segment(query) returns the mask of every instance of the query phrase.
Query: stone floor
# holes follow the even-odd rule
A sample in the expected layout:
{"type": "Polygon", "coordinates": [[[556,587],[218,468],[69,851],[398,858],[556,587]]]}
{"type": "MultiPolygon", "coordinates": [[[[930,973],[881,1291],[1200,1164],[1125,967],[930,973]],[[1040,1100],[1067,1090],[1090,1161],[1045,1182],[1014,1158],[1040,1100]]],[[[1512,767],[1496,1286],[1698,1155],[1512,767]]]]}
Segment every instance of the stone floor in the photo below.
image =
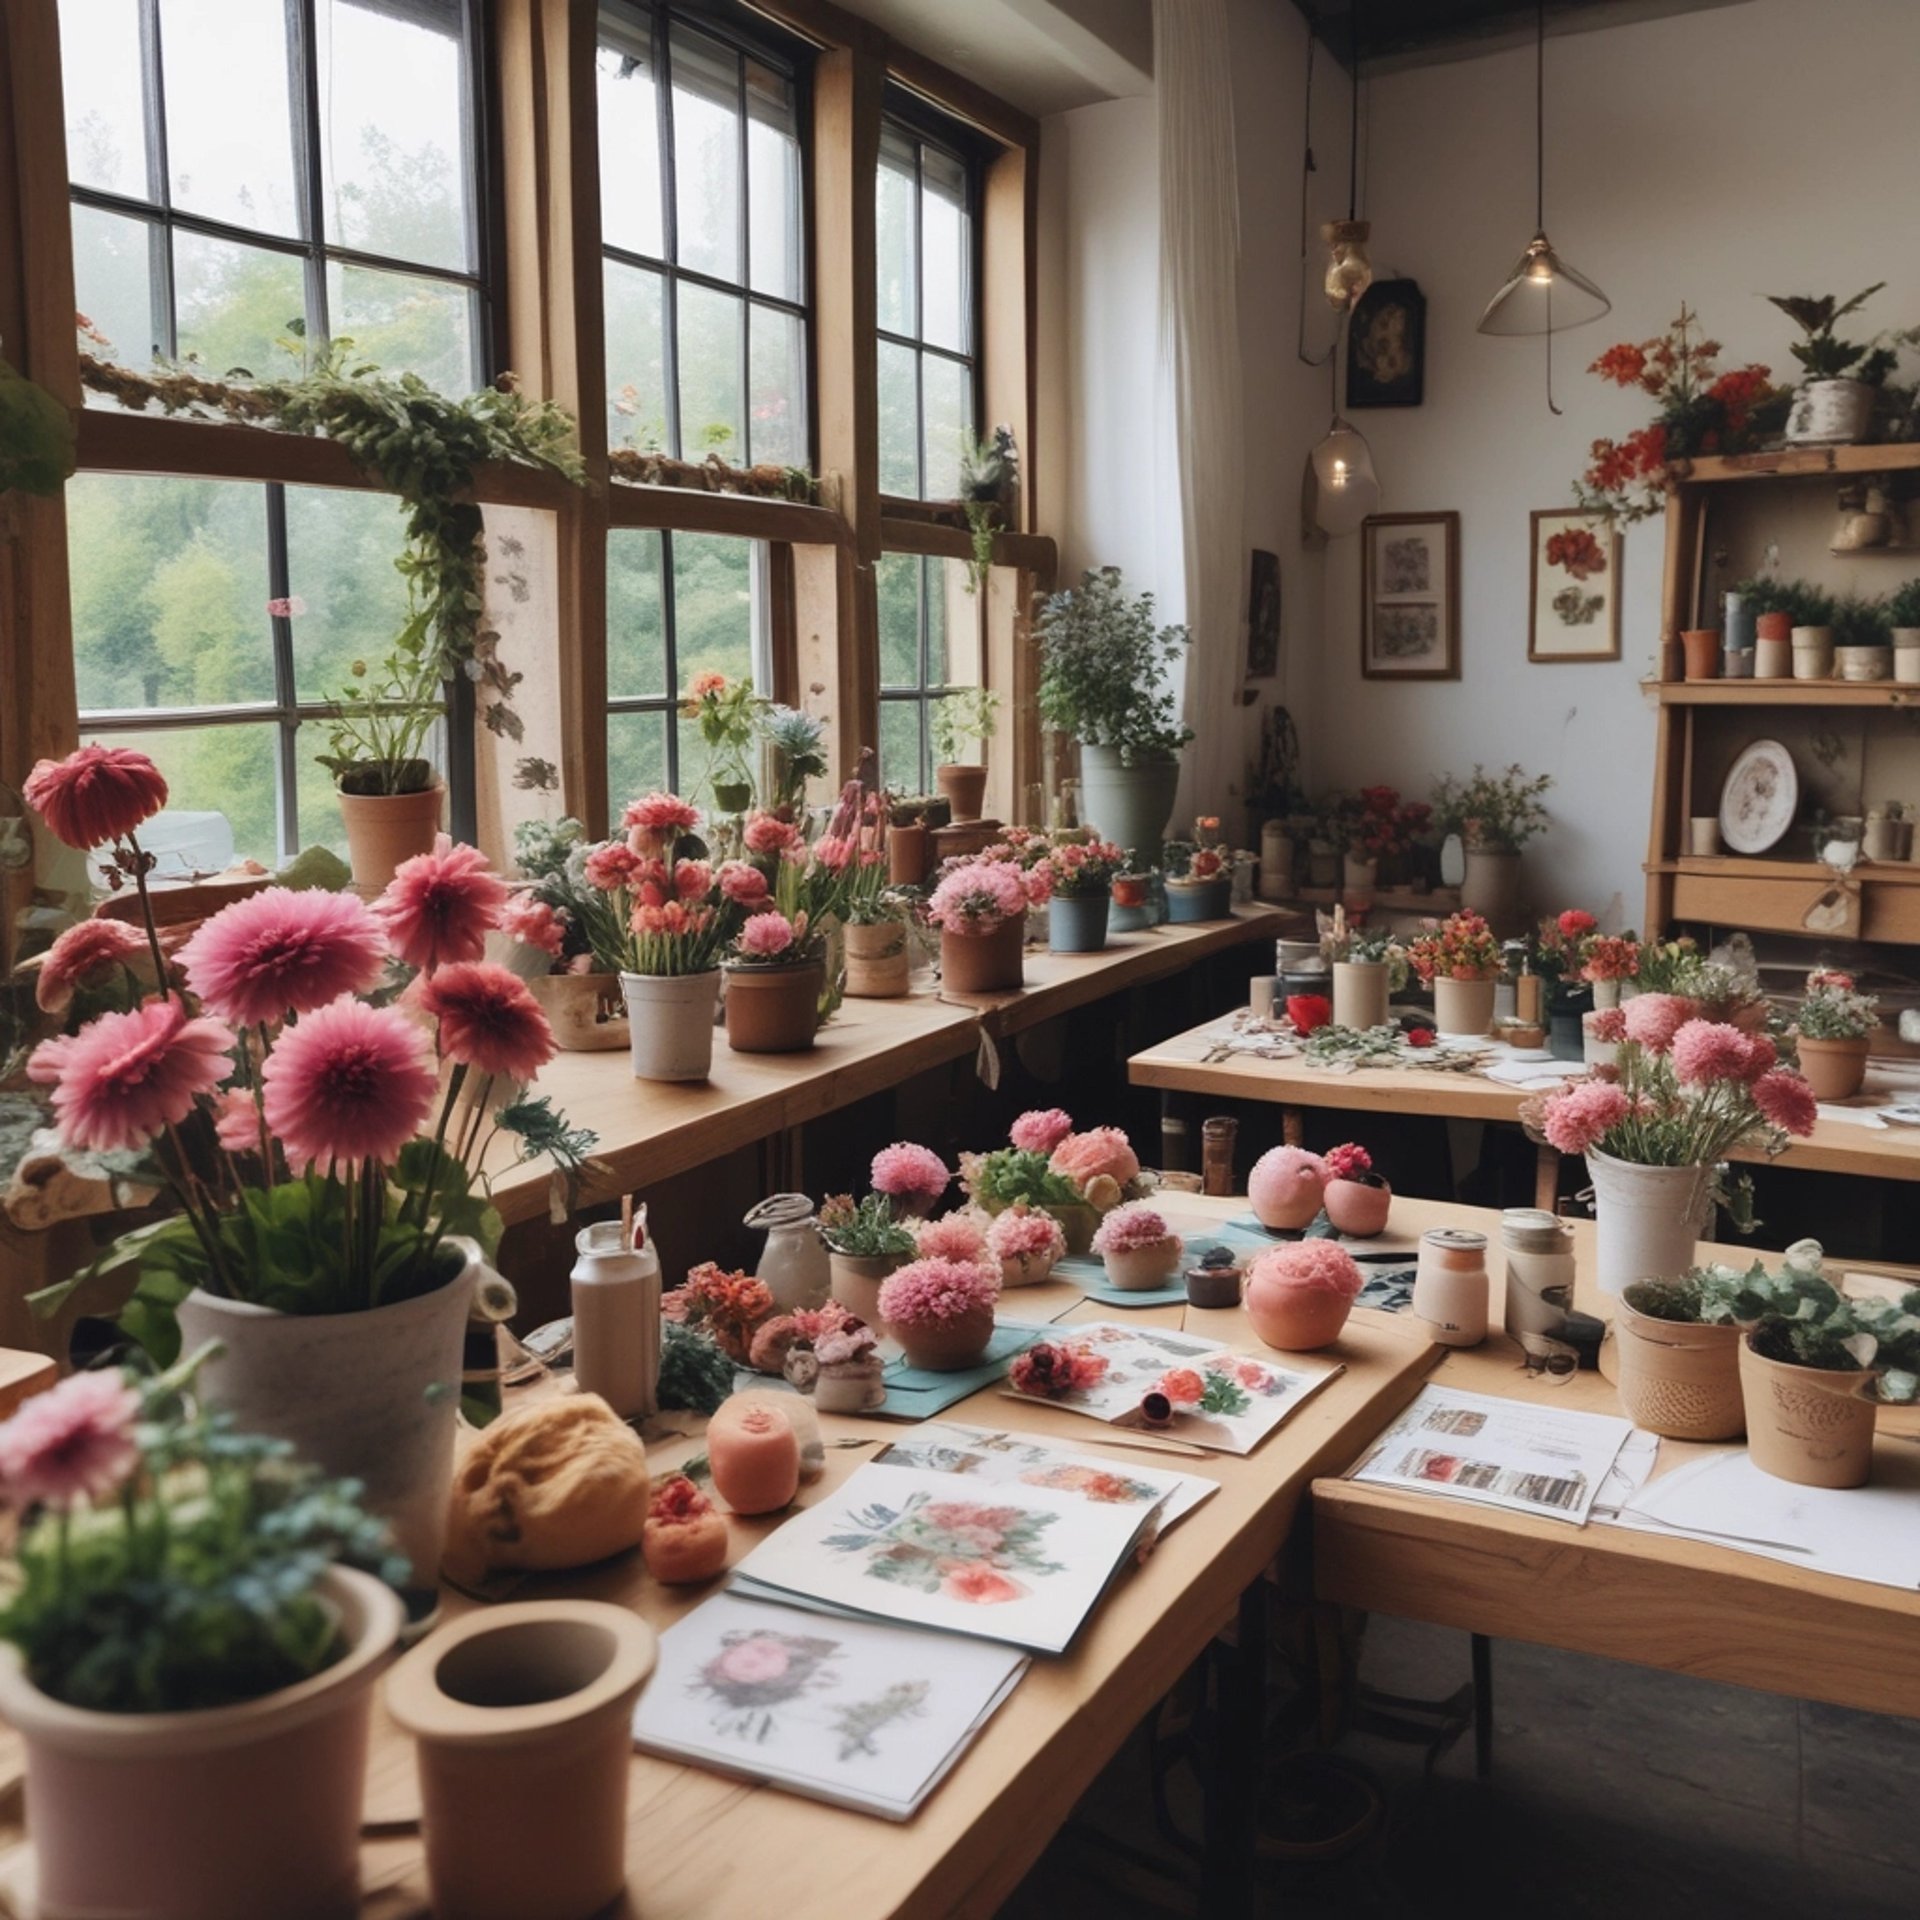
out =
{"type": "MultiPolygon", "coordinates": [[[[1799,1920],[1808,1912],[1846,1913],[1850,1920],[1906,1920],[1920,1908],[1920,1725],[1510,1643],[1495,1646],[1495,1765],[1490,1783],[1476,1783],[1466,1738],[1425,1778],[1420,1748],[1352,1734],[1336,1750],[1368,1771],[1384,1795],[1385,1813],[1369,1839],[1342,1861],[1326,1865],[1262,1864],[1258,1915],[1327,1920],[1499,1920],[1524,1911],[1566,1920],[1799,1920]]],[[[1154,1831],[1144,1742],[1134,1742],[1113,1762],[1003,1912],[1011,1920],[1116,1920],[1199,1913],[1190,1875],[1154,1831]],[[1151,1855],[1169,1874],[1112,1851],[1111,1838],[1151,1855]]],[[[1369,1623],[1362,1672],[1375,1688],[1424,1698],[1449,1693],[1467,1678],[1468,1641],[1460,1634],[1377,1617],[1369,1623]]],[[[1182,1820],[1198,1832],[1197,1799],[1189,1784],[1177,1795],[1182,1820]]]]}

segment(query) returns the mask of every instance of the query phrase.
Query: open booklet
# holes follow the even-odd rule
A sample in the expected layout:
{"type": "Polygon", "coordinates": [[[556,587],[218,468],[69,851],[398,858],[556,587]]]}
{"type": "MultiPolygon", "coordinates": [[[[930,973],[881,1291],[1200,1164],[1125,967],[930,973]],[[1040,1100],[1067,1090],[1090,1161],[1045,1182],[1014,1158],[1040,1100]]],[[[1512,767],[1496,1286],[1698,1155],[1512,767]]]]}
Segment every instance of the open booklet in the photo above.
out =
{"type": "Polygon", "coordinates": [[[640,1749],[787,1788],[800,1794],[896,1820],[909,1819],[1025,1673],[1027,1656],[1002,1646],[850,1618],[832,1618],[722,1591],[662,1633],[655,1670],[634,1711],[633,1738],[640,1749]]]}

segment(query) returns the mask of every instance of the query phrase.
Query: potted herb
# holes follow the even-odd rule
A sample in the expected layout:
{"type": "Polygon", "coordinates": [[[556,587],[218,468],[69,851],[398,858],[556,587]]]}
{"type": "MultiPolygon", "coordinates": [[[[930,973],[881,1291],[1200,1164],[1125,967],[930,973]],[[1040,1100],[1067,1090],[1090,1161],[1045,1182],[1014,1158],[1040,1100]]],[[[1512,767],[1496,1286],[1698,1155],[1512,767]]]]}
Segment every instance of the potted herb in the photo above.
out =
{"type": "Polygon", "coordinates": [[[1364,1031],[1387,1022],[1390,994],[1405,985],[1408,973],[1405,951],[1387,928],[1348,923],[1342,909],[1336,909],[1329,930],[1321,941],[1321,952],[1330,964],[1332,976],[1332,1021],[1340,1026],[1364,1031]]]}
{"type": "Polygon", "coordinates": [[[1050,950],[1059,953],[1101,952],[1106,944],[1114,881],[1125,861],[1123,850],[1111,842],[1095,841],[1067,841],[1042,856],[1051,880],[1048,901],[1050,950]]]}
{"type": "Polygon", "coordinates": [[[428,649],[425,616],[416,616],[377,670],[358,660],[352,667],[353,683],[343,691],[326,726],[329,750],[317,759],[334,775],[356,888],[368,899],[380,893],[403,861],[429,850],[440,827],[445,789],[423,751],[428,734],[441,715],[443,690],[436,659],[428,649]]]}
{"type": "Polygon", "coordinates": [[[1517,763],[1491,774],[1477,763],[1465,781],[1447,774],[1434,786],[1433,813],[1442,831],[1461,835],[1467,866],[1460,896],[1461,906],[1478,912],[1496,929],[1515,922],[1520,894],[1520,854],[1525,845],[1545,831],[1549,820],[1542,796],[1552,785],[1551,775],[1531,776],[1517,763]]]}
{"type": "Polygon", "coordinates": [[[198,1357],[144,1379],[117,1370],[76,1374],[28,1402],[0,1430],[8,1500],[22,1516],[0,1619],[0,1712],[24,1740],[39,1912],[143,1915],[155,1920],[249,1920],[268,1912],[354,1911],[359,1900],[361,1811],[373,1681],[403,1622],[402,1606],[387,1584],[341,1561],[380,1565],[385,1531],[361,1513],[353,1486],[325,1481],[280,1441],[237,1433],[228,1417],[190,1401],[198,1357]]]}
{"type": "Polygon", "coordinates": [[[994,736],[999,698],[983,687],[951,691],[936,703],[931,710],[931,734],[936,760],[935,779],[950,804],[952,821],[965,825],[982,818],[987,769],[971,756],[994,736]]]}
{"type": "Polygon", "coordinates": [[[750,677],[731,682],[722,674],[712,670],[695,674],[680,712],[694,723],[707,751],[702,780],[712,797],[716,814],[739,816],[753,804],[754,780],[747,756],[759,732],[766,704],[756,698],[750,677]]]}
{"type": "Polygon", "coordinates": [[[1017,447],[1011,428],[997,425],[987,439],[978,442],[967,436],[962,446],[960,469],[960,499],[972,539],[972,553],[967,576],[968,591],[976,593],[987,582],[993,561],[993,539],[998,528],[1010,524],[1020,474],[1017,447]]]}
{"type": "Polygon", "coordinates": [[[1770,1313],[1744,1333],[1737,1348],[1749,1457],[1763,1471],[1796,1484],[1832,1488],[1864,1486],[1870,1474],[1876,1407],[1871,1369],[1878,1347],[1876,1338],[1857,1323],[1851,1303],[1842,1299],[1829,1312],[1793,1317],[1770,1313]]]}
{"type": "Polygon", "coordinates": [[[952,1372],[979,1364],[992,1338],[1000,1283],[997,1272],[983,1264],[924,1256],[899,1269],[882,1284],[879,1296],[879,1315],[901,1347],[910,1366],[931,1371],[952,1372]]]}
{"type": "Polygon", "coordinates": [[[880,1285],[891,1273],[914,1257],[917,1245],[912,1231],[896,1216],[894,1204],[887,1194],[874,1192],[856,1203],[849,1194],[828,1196],[819,1209],[819,1231],[830,1257],[832,1297],[857,1319],[873,1325],[879,1323],[878,1296],[880,1285]]]}
{"type": "Polygon", "coordinates": [[[1195,847],[1185,842],[1167,842],[1165,852],[1165,882],[1170,922],[1184,924],[1224,919],[1231,916],[1232,874],[1220,849],[1208,846],[1195,847]]]}
{"type": "Polygon", "coordinates": [[[1873,349],[1836,338],[1834,324],[1859,310],[1885,283],[1871,285],[1841,304],[1832,296],[1766,296],[1802,329],[1803,339],[1790,343],[1789,350],[1804,371],[1786,423],[1786,439],[1793,444],[1856,444],[1868,439],[1878,389],[1893,369],[1896,356],[1885,348],[1873,349]]]}
{"type": "Polygon", "coordinates": [[[1795,1046],[1800,1070],[1818,1101],[1847,1101],[1859,1092],[1864,1080],[1872,1034],[1878,1023],[1877,1000],[1858,991],[1852,974],[1833,969],[1817,969],[1808,974],[1805,991],[1794,1019],[1795,1046]]]}
{"type": "Polygon", "coordinates": [[[1893,651],[1892,678],[1900,684],[1920,684],[1920,577],[1907,581],[1887,599],[1886,611],[1893,651]]]}
{"type": "Polygon", "coordinates": [[[892,998],[908,994],[912,968],[906,900],[888,883],[890,838],[882,826],[879,795],[869,796],[865,807],[871,824],[862,836],[861,854],[849,874],[841,906],[846,995],[857,998],[892,998]]]}
{"type": "Polygon", "coordinates": [[[593,852],[580,821],[568,817],[557,822],[523,821],[514,830],[515,861],[522,882],[502,911],[501,930],[514,944],[508,963],[522,976],[549,1019],[556,1046],[568,1051],[598,1051],[628,1047],[630,1036],[619,972],[598,958],[620,945],[620,930],[612,922],[611,897],[586,879],[586,862],[593,852]]]}
{"type": "Polygon", "coordinates": [[[1834,665],[1840,681],[1869,682],[1889,679],[1892,666],[1891,646],[1892,624],[1885,602],[1850,593],[1836,599],[1833,616],[1834,665]]]}
{"type": "Polygon", "coordinates": [[[1796,597],[1790,639],[1792,658],[1792,677],[1797,680],[1824,680],[1832,676],[1834,665],[1834,621],[1838,605],[1833,597],[1815,588],[1802,587],[1796,597]]]}
{"type": "Polygon", "coordinates": [[[929,921],[940,930],[942,979],[947,991],[965,994],[1017,990],[1024,982],[1023,952],[1029,903],[1044,896],[1038,883],[1011,862],[977,857],[952,864],[934,887],[926,908],[929,921]]]}
{"type": "Polygon", "coordinates": [[[1034,623],[1041,657],[1038,703],[1043,720],[1079,741],[1083,814],[1105,837],[1143,859],[1160,845],[1173,808],[1179,773],[1178,754],[1193,733],[1181,723],[1167,674],[1184,656],[1191,636],[1183,625],[1156,626],[1152,594],[1129,595],[1116,566],[1085,572],[1080,586],[1045,598],[1034,623]]]}
{"type": "Polygon", "coordinates": [[[1484,917],[1465,907],[1443,921],[1423,921],[1421,933],[1408,944],[1408,959],[1416,975],[1433,990],[1438,1031],[1445,1036],[1480,1037],[1491,1032],[1495,988],[1504,966],[1501,949],[1484,917]]]}
{"type": "Polygon", "coordinates": [[[1753,617],[1756,635],[1754,677],[1760,679],[1780,679],[1790,677],[1793,667],[1791,644],[1794,627],[1820,627],[1831,617],[1831,598],[1802,581],[1763,575],[1739,583],[1737,590],[1753,617]]]}

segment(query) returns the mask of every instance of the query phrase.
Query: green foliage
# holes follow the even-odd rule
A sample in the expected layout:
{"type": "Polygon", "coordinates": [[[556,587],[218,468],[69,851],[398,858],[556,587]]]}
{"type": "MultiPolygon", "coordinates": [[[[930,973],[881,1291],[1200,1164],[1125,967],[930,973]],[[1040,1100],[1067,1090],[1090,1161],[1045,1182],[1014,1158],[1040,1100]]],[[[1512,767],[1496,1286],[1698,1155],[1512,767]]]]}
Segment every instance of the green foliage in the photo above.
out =
{"type": "Polygon", "coordinates": [[[426,629],[425,614],[417,614],[407,622],[375,678],[364,661],[354,661],[351,680],[339,698],[335,715],[327,724],[328,752],[315,758],[334,775],[344,793],[392,795],[424,791],[433,783],[433,767],[423,756],[424,745],[441,708],[441,680],[437,662],[425,651],[426,629]]]}
{"type": "Polygon", "coordinates": [[[1767,613],[1787,613],[1794,626],[1824,626],[1832,623],[1834,615],[1834,602],[1832,596],[1802,580],[1782,580],[1770,574],[1739,582],[1736,589],[1746,598],[1755,616],[1767,613]]]}
{"type": "Polygon", "coordinates": [[[1128,767],[1175,754],[1194,735],[1181,721],[1166,675],[1186,653],[1191,638],[1185,626],[1156,627],[1153,594],[1129,595],[1117,566],[1086,571],[1080,586],[1045,598],[1035,619],[1035,638],[1043,656],[1037,701],[1047,725],[1070,733],[1083,744],[1113,749],[1128,767]]]}
{"type": "Polygon", "coordinates": [[[768,707],[761,719],[761,736],[772,756],[772,788],[769,798],[770,809],[799,806],[804,799],[806,781],[826,777],[829,767],[825,744],[825,721],[798,709],[774,703],[768,707]]]}
{"type": "Polygon", "coordinates": [[[1889,628],[1909,628],[1920,627],[1920,576],[1902,584],[1885,602],[1889,628]]]}
{"type": "Polygon", "coordinates": [[[1546,830],[1549,816],[1541,798],[1553,783],[1551,775],[1529,776],[1518,762],[1491,775],[1477,762],[1470,777],[1463,781],[1450,774],[1443,775],[1433,789],[1433,812],[1442,832],[1459,832],[1468,846],[1515,851],[1546,830]]]}
{"type": "Polygon", "coordinates": [[[1848,592],[1834,601],[1831,622],[1832,629],[1836,647],[1890,646],[1892,623],[1885,602],[1848,592]]]}
{"type": "Polygon", "coordinates": [[[711,1415],[733,1391],[734,1364],[709,1337],[696,1329],[666,1320],[662,1327],[663,1338],[658,1397],[662,1411],[683,1411],[703,1415],[711,1415]]]}
{"type": "Polygon", "coordinates": [[[1010,427],[997,425],[987,439],[976,441],[970,434],[963,437],[959,475],[960,498],[972,538],[972,551],[966,583],[968,591],[976,593],[988,580],[993,558],[993,542],[1018,483],[1019,464],[1017,447],[1010,427]]]}
{"type": "MultiPolygon", "coordinates": [[[[1832,332],[1835,323],[1860,309],[1871,296],[1884,288],[1885,281],[1868,286],[1843,304],[1837,304],[1835,296],[1765,296],[1802,328],[1805,339],[1790,343],[1789,350],[1801,365],[1808,380],[1843,378],[1868,354],[1866,346],[1838,340],[1832,332]]],[[[1878,367],[1878,378],[1869,384],[1878,384],[1891,369],[1892,357],[1887,355],[1886,364],[1878,367]]],[[[1865,377],[1858,370],[1853,377],[1865,377]]]]}
{"type": "Polygon", "coordinates": [[[75,465],[75,430],[71,414],[50,392],[22,374],[0,357],[0,497],[14,490],[42,497],[57,497],[75,465]]]}
{"type": "Polygon", "coordinates": [[[936,763],[943,765],[961,764],[969,759],[969,750],[995,736],[999,697],[985,688],[966,688],[950,692],[930,707],[930,723],[936,763]]]}
{"type": "Polygon", "coordinates": [[[820,1211],[821,1237],[831,1250],[849,1258],[911,1257],[917,1246],[912,1232],[894,1217],[891,1200],[885,1194],[871,1193],[856,1203],[848,1196],[835,1196],[822,1203],[820,1211]]]}
{"type": "Polygon", "coordinates": [[[995,1212],[1022,1200],[1037,1208],[1081,1204],[1081,1196],[1073,1181],[1051,1169],[1047,1155],[1009,1147],[982,1156],[970,1169],[970,1188],[974,1199],[995,1212]]]}

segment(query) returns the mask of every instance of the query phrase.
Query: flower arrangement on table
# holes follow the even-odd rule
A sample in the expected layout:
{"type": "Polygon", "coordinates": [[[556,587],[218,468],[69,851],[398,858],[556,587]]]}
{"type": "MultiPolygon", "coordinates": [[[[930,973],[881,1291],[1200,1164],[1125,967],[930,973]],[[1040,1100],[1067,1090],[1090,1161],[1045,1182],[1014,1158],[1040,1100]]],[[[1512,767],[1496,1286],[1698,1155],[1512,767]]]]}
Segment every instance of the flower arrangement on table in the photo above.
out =
{"type": "Polygon", "coordinates": [[[895,1142],[877,1152],[870,1165],[869,1176],[874,1192],[886,1196],[899,1210],[916,1216],[929,1213],[951,1183],[952,1174],[944,1160],[930,1149],[915,1142],[895,1142]]]}
{"type": "Polygon", "coordinates": [[[1073,1252],[1087,1252],[1098,1218],[1128,1199],[1140,1198],[1147,1189],[1140,1162],[1124,1132],[1110,1126],[1075,1132],[1071,1117],[1057,1109],[1024,1113],[1012,1125],[1009,1145],[983,1154],[963,1153],[960,1157],[962,1189],[977,1208],[995,1215],[1020,1202],[1058,1218],[1073,1252]]]}
{"type": "Polygon", "coordinates": [[[974,1362],[986,1350],[994,1330],[994,1308],[1002,1288],[997,1270],[979,1262],[924,1256],[893,1273],[880,1287],[879,1312],[913,1365],[948,1370],[974,1362]]]}
{"type": "Polygon", "coordinates": [[[1442,921],[1424,920],[1418,935],[1407,945],[1407,961],[1423,983],[1430,986],[1437,980],[1481,982],[1497,979],[1504,967],[1501,945],[1482,916],[1470,909],[1461,909],[1442,921]]]}
{"type": "Polygon", "coordinates": [[[1000,1264],[1003,1286],[1033,1283],[1043,1279],[1067,1252],[1066,1237],[1057,1219],[1020,1201],[992,1218],[986,1233],[986,1251],[1000,1264]]]}
{"type": "Polygon", "coordinates": [[[1093,1250],[1103,1256],[1115,1253],[1127,1253],[1162,1247],[1172,1235],[1165,1218],[1149,1201],[1124,1203],[1107,1214],[1094,1238],[1093,1250]]]}
{"type": "Polygon", "coordinates": [[[1084,1392],[1101,1383],[1109,1369],[1109,1360],[1087,1343],[1064,1340],[1037,1343],[1014,1358],[1008,1370],[1008,1385],[1016,1392],[1040,1398],[1058,1399],[1075,1392],[1084,1392]]]}
{"type": "Polygon", "coordinates": [[[774,1298],[765,1284],[739,1270],[727,1270],[708,1260],[689,1270],[681,1286],[662,1294],[661,1307],[665,1321],[700,1332],[737,1365],[749,1365],[753,1338],[764,1323],[774,1317],[774,1298]]]}
{"type": "Polygon", "coordinates": [[[1549,817],[1542,798],[1554,783],[1550,774],[1530,776],[1518,762],[1491,774],[1477,762],[1466,780],[1444,774],[1433,789],[1433,816],[1443,832],[1458,832],[1467,848],[1485,851],[1516,852],[1547,829],[1549,817]]]}
{"type": "Polygon", "coordinates": [[[717,670],[695,674],[681,708],[682,715],[693,722],[707,750],[701,778],[720,814],[743,814],[753,801],[754,779],[747,758],[769,703],[756,697],[750,677],[731,682],[717,670]]]}
{"type": "Polygon", "coordinates": [[[986,1265],[988,1248],[987,1229],[991,1216],[977,1215],[970,1209],[960,1209],[945,1215],[918,1223],[912,1232],[917,1257],[978,1265],[986,1265]]]}
{"type": "Polygon", "coordinates": [[[1091,898],[1110,892],[1114,878],[1126,868],[1126,852],[1110,842],[1094,841],[1069,841],[1048,847],[1037,864],[1048,874],[1048,896],[1066,899],[1091,898]]]}
{"type": "Polygon", "coordinates": [[[856,1202],[850,1194],[830,1195],[821,1202],[817,1214],[820,1237],[830,1251],[852,1259],[905,1259],[915,1253],[916,1241],[910,1226],[895,1215],[893,1200],[885,1193],[875,1191],[856,1202]]]}
{"type": "Polygon", "coordinates": [[[870,1327],[838,1302],[830,1299],[818,1307],[771,1314],[756,1325],[747,1344],[747,1363],[760,1373],[793,1378],[796,1384],[804,1384],[807,1374],[793,1365],[795,1355],[809,1355],[819,1362],[823,1343],[843,1361],[857,1352],[872,1350],[876,1337],[870,1327]],[[855,1334],[865,1334],[864,1342],[855,1334]]]}
{"type": "Polygon", "coordinates": [[[1425,802],[1405,803],[1398,789],[1382,783],[1360,789],[1353,801],[1343,801],[1333,812],[1347,849],[1357,857],[1381,862],[1380,878],[1384,883],[1400,876],[1396,869],[1430,829],[1434,810],[1425,802]]]}
{"type": "Polygon", "coordinates": [[[802,827],[765,811],[747,814],[739,832],[745,858],[722,864],[720,890],[746,914],[736,931],[729,955],[733,964],[752,967],[809,965],[822,962],[833,923],[845,917],[848,895],[858,881],[865,891],[878,893],[884,879],[884,856],[867,831],[870,796],[856,780],[847,783],[823,832],[809,845],[802,827]]]}
{"type": "Polygon", "coordinates": [[[1617,987],[1637,978],[1641,964],[1642,947],[1635,935],[1629,931],[1618,935],[1590,932],[1581,943],[1580,958],[1583,977],[1588,983],[1603,987],[1610,984],[1617,987]]]}
{"type": "Polygon", "coordinates": [[[1168,885],[1195,887],[1219,882],[1230,878],[1227,854],[1217,847],[1170,840],[1164,847],[1164,869],[1168,885]]]}
{"type": "Polygon", "coordinates": [[[1344,907],[1336,906],[1330,914],[1319,914],[1321,955],[1330,963],[1357,965],[1386,964],[1389,991],[1398,991],[1405,987],[1409,974],[1409,951],[1390,928],[1348,918],[1344,907]]]}
{"type": "Polygon", "coordinates": [[[588,919],[588,933],[600,970],[652,977],[679,977],[713,972],[752,902],[766,900],[765,874],[755,867],[742,872],[717,871],[695,832],[701,818],[696,808],[676,795],[656,791],[627,805],[621,822],[626,836],[595,847],[582,861],[582,878],[606,899],[588,919]]]}
{"type": "Polygon", "coordinates": [[[1837,969],[1816,969],[1808,974],[1803,995],[1794,1017],[1794,1031],[1799,1038],[1826,1041],[1852,1041],[1866,1038],[1878,1025],[1878,1003],[1876,997],[1859,992],[1853,975],[1837,969]]]}
{"type": "Polygon", "coordinates": [[[1029,907],[1044,904],[1049,895],[1050,872],[1041,864],[1025,869],[1008,857],[977,856],[950,864],[938,879],[925,908],[929,921],[944,933],[973,938],[993,934],[1009,921],[1023,921],[1029,907]]]}

